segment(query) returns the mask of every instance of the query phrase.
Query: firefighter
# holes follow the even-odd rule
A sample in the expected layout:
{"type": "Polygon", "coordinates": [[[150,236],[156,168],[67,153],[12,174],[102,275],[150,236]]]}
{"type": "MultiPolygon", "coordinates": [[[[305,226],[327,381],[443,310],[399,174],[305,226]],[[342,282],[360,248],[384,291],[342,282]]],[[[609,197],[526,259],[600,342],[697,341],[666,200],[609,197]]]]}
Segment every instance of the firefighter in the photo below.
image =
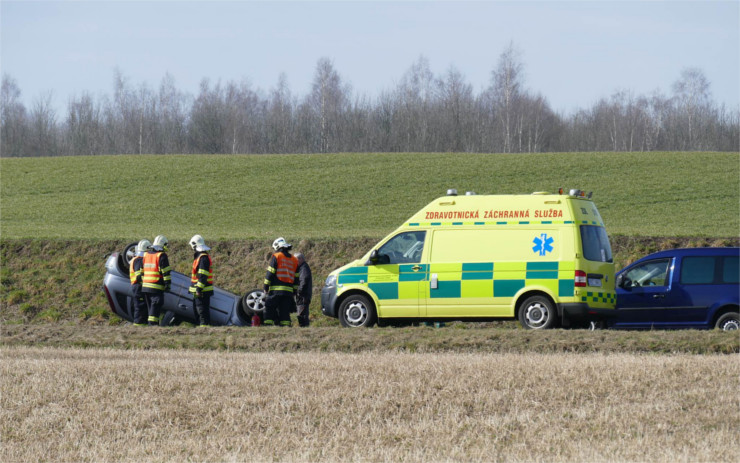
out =
{"type": "Polygon", "coordinates": [[[299,281],[295,296],[295,300],[297,308],[297,316],[299,327],[309,327],[309,308],[312,297],[312,275],[311,270],[302,253],[299,252],[294,254],[295,257],[298,261],[297,273],[299,281]]]}
{"type": "Polygon", "coordinates": [[[143,268],[143,256],[151,245],[148,240],[144,239],[137,244],[135,256],[130,261],[130,281],[132,286],[133,298],[133,308],[134,326],[147,326],[147,304],[142,290],[143,268]]]}
{"type": "Polygon", "coordinates": [[[204,327],[210,325],[210,299],[213,293],[213,271],[212,260],[208,252],[211,248],[206,245],[202,236],[195,234],[190,241],[190,245],[194,252],[194,259],[191,274],[191,283],[189,291],[193,296],[193,310],[200,327],[204,327]]]}
{"type": "Polygon", "coordinates": [[[265,316],[264,325],[268,326],[278,324],[282,326],[290,326],[290,313],[295,311],[294,292],[299,283],[297,274],[298,260],[288,252],[293,247],[286,242],[284,238],[279,237],[272,244],[274,252],[271,257],[268,266],[263,288],[267,296],[265,306],[265,316]]]}
{"type": "Polygon", "coordinates": [[[143,261],[143,277],[142,290],[146,298],[148,309],[148,321],[149,325],[158,325],[160,321],[160,314],[164,301],[165,292],[169,291],[171,283],[170,266],[167,254],[168,246],[168,241],[166,237],[162,235],[158,235],[155,239],[152,245],[144,256],[143,261]]]}

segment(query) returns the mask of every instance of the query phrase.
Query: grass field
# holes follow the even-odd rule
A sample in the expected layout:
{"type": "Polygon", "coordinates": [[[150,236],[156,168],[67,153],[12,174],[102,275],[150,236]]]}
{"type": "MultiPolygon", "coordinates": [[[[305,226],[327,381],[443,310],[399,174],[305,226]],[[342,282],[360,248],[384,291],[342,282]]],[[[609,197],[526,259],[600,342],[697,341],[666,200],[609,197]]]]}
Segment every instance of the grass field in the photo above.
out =
{"type": "Polygon", "coordinates": [[[425,204],[452,188],[490,194],[505,194],[556,191],[558,187],[579,188],[594,192],[594,199],[611,235],[736,237],[740,228],[740,155],[736,153],[580,153],[516,155],[487,154],[402,154],[263,155],[259,156],[105,156],[52,158],[0,159],[2,214],[0,234],[3,238],[136,239],[164,233],[171,239],[185,240],[197,232],[211,240],[254,238],[268,240],[283,234],[288,240],[385,236],[425,204]]]}
{"type": "Polygon", "coordinates": [[[560,354],[334,354],[328,353],[262,354],[187,351],[3,348],[1,368],[3,391],[0,401],[0,431],[3,441],[0,457],[4,462],[47,461],[325,461],[349,462],[402,461],[546,461],[735,462],[740,413],[737,407],[737,380],[740,364],[727,356],[560,354]]]}

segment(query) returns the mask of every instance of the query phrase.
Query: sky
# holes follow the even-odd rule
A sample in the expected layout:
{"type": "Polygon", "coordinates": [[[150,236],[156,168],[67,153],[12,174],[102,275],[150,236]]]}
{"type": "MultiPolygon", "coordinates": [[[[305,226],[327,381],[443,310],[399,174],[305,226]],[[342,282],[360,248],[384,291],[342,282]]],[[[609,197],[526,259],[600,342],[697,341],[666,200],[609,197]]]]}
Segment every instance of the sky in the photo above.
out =
{"type": "Polygon", "coordinates": [[[96,97],[113,94],[114,73],[117,68],[130,83],[157,89],[166,74],[173,76],[178,89],[197,96],[200,82],[207,77],[211,83],[246,80],[265,93],[276,87],[280,74],[284,72],[294,97],[308,95],[319,58],[329,58],[343,81],[350,84],[354,95],[373,97],[396,86],[418,57],[425,56],[438,77],[454,66],[472,86],[476,95],[489,85],[500,55],[513,43],[524,66],[524,89],[545,96],[554,110],[565,114],[584,109],[622,89],[644,96],[659,90],[666,96],[684,68],[698,67],[709,80],[712,101],[734,110],[740,108],[740,0],[724,1],[332,1],[66,1],[0,0],[0,71],[16,80],[27,108],[47,94],[62,114],[69,99],[86,92],[96,97]]]}

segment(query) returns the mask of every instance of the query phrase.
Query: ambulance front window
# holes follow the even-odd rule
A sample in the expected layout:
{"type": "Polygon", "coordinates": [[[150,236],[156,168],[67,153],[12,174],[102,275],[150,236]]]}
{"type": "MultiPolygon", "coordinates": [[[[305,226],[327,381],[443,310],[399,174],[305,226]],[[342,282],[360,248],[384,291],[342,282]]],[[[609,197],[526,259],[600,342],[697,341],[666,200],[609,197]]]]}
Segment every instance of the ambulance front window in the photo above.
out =
{"type": "Polygon", "coordinates": [[[403,263],[416,263],[420,262],[424,245],[426,231],[414,231],[399,234],[392,238],[379,249],[378,253],[384,263],[394,264],[403,263]]]}

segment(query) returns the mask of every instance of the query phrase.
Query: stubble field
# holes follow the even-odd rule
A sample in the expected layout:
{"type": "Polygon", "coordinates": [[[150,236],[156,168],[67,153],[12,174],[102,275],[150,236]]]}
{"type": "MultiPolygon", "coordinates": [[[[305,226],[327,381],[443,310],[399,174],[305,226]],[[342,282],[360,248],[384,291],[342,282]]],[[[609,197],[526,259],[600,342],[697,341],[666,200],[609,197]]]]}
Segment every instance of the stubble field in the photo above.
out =
{"type": "Polygon", "coordinates": [[[735,461],[740,417],[737,406],[737,388],[740,365],[733,356],[614,354],[530,354],[280,353],[276,354],[162,350],[53,349],[5,346],[2,350],[2,461],[571,461],[735,461]]]}

